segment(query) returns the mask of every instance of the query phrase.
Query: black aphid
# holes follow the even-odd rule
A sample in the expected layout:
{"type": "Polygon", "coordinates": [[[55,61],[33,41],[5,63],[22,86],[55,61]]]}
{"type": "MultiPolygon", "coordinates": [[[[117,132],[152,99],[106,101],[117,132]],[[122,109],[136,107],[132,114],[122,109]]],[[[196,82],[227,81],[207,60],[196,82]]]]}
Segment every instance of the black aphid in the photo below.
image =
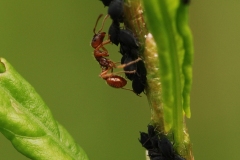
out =
{"type": "Polygon", "coordinates": [[[142,93],[144,91],[146,83],[146,77],[142,77],[137,75],[138,74],[134,74],[134,77],[132,81],[132,88],[135,94],[136,93],[138,95],[142,93]]]}
{"type": "MultiPolygon", "coordinates": [[[[135,63],[134,63],[123,68],[125,72],[126,71],[135,71],[133,70],[137,71],[137,63],[139,62],[135,63]]],[[[133,59],[129,56],[126,54],[124,55],[123,56],[121,60],[121,64],[126,64],[134,60],[135,59],[133,59]]],[[[136,73],[134,74],[125,73],[126,77],[130,80],[132,81],[136,73]]]]}
{"type": "Polygon", "coordinates": [[[161,139],[162,140],[158,141],[158,146],[162,153],[163,157],[167,158],[168,159],[174,159],[175,156],[173,147],[172,143],[168,140],[166,136],[162,135],[161,134],[161,139]]]}
{"type": "Polygon", "coordinates": [[[101,2],[105,5],[103,6],[109,6],[109,4],[113,1],[111,0],[101,0],[99,1],[103,1],[101,2]]]}
{"type": "Polygon", "coordinates": [[[142,145],[142,146],[148,150],[153,149],[152,144],[150,140],[150,138],[148,134],[143,132],[140,132],[140,137],[139,141],[142,145]]]}
{"type": "Polygon", "coordinates": [[[144,148],[148,150],[148,156],[149,156],[151,160],[185,160],[185,159],[175,153],[172,143],[168,140],[166,136],[155,131],[154,126],[150,125],[148,125],[148,133],[140,132],[140,137],[139,141],[142,145],[144,148]]]}
{"type": "MultiPolygon", "coordinates": [[[[142,93],[142,91],[143,93],[146,85],[147,79],[146,77],[147,73],[147,72],[143,61],[138,61],[137,64],[137,70],[135,74],[134,75],[132,82],[132,87],[134,92],[138,95],[142,93]]],[[[153,137],[152,135],[151,137],[153,137]]]]}
{"type": "Polygon", "coordinates": [[[110,37],[110,41],[114,44],[118,46],[119,42],[120,25],[120,24],[117,20],[113,20],[111,25],[108,31],[108,33],[110,37]]]}
{"type": "Polygon", "coordinates": [[[116,20],[120,22],[123,22],[123,0],[114,0],[109,4],[108,13],[110,15],[111,19],[116,20]]]}
{"type": "Polygon", "coordinates": [[[137,40],[134,36],[132,32],[128,30],[123,29],[121,30],[120,31],[119,38],[120,44],[125,46],[129,48],[139,48],[139,45],[137,40]]]}

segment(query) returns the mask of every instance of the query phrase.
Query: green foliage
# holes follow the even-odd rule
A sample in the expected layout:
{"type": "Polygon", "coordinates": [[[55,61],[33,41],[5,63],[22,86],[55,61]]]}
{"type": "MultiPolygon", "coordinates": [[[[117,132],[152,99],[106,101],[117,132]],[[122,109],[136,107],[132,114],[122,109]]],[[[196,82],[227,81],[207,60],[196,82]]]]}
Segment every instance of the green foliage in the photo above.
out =
{"type": "Polygon", "coordinates": [[[49,159],[68,160],[88,160],[87,156],[81,148],[77,145],[69,134],[53,117],[49,109],[31,85],[23,79],[5,59],[1,58],[0,61],[0,96],[0,130],[6,138],[10,140],[15,148],[20,152],[26,156],[32,159],[51,160],[49,159]]]}
{"type": "Polygon", "coordinates": [[[164,119],[164,128],[166,132],[173,131],[175,143],[180,144],[184,142],[183,130],[186,130],[183,122],[184,116],[189,117],[191,116],[190,109],[190,93],[192,82],[192,68],[193,50],[191,33],[188,24],[188,5],[182,4],[180,0],[142,0],[145,11],[145,15],[147,22],[147,26],[152,34],[154,39],[156,43],[158,55],[158,62],[157,66],[159,66],[160,79],[162,90],[161,96],[162,95],[164,119]]]}

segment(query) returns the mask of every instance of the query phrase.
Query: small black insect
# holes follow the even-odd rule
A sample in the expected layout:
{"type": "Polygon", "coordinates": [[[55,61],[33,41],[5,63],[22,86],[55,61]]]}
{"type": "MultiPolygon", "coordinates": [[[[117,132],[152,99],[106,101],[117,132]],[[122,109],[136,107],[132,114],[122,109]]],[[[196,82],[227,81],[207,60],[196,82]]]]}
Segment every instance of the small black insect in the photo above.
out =
{"type": "Polygon", "coordinates": [[[149,150],[153,149],[152,142],[151,144],[150,138],[148,134],[143,132],[140,132],[140,137],[139,141],[142,145],[142,146],[148,150],[149,150]]]}
{"type": "Polygon", "coordinates": [[[173,147],[172,143],[168,140],[166,136],[155,131],[154,127],[152,125],[148,125],[148,133],[140,132],[140,137],[139,141],[142,145],[144,148],[148,150],[148,156],[149,156],[151,160],[185,160],[185,159],[175,153],[173,147]]]}
{"type": "Polygon", "coordinates": [[[123,2],[124,4],[123,0],[111,0],[113,1],[109,4],[108,13],[110,15],[111,19],[116,20],[120,21],[118,22],[123,22],[123,2]]]}
{"type": "MultiPolygon", "coordinates": [[[[133,70],[137,71],[137,65],[138,61],[137,63],[134,63],[123,68],[125,72],[126,71],[135,71],[133,70]]],[[[123,56],[121,60],[121,64],[126,64],[134,60],[129,56],[126,54],[124,55],[123,56]]],[[[126,77],[130,80],[132,81],[135,75],[136,74],[133,74],[125,73],[126,77]]]]}
{"type": "Polygon", "coordinates": [[[131,31],[125,29],[121,29],[123,30],[120,30],[119,37],[120,44],[125,46],[129,48],[139,48],[139,45],[137,39],[136,39],[131,31]]]}
{"type": "Polygon", "coordinates": [[[167,160],[165,159],[164,158],[161,153],[161,151],[157,148],[155,148],[148,151],[148,156],[149,156],[151,160],[167,160]]]}
{"type": "Polygon", "coordinates": [[[132,81],[132,86],[133,90],[137,95],[141,94],[144,90],[146,85],[147,80],[146,76],[147,72],[143,61],[139,61],[138,63],[137,61],[137,69],[135,75],[134,73],[134,77],[132,81]]]}
{"type": "Polygon", "coordinates": [[[154,148],[152,144],[152,141],[151,140],[156,134],[154,130],[154,127],[152,125],[148,125],[148,133],[142,132],[140,132],[140,137],[139,141],[142,145],[143,147],[147,149],[147,150],[152,149],[154,148]]]}
{"type": "Polygon", "coordinates": [[[116,45],[118,46],[119,42],[120,25],[119,21],[117,20],[113,20],[111,25],[108,31],[108,34],[111,42],[116,45]]]}
{"type": "Polygon", "coordinates": [[[126,55],[130,56],[133,60],[138,58],[139,56],[139,44],[137,40],[133,34],[130,30],[122,29],[121,28],[119,35],[120,48],[120,52],[122,55],[126,55]]]}
{"type": "Polygon", "coordinates": [[[111,0],[101,0],[99,1],[103,1],[101,2],[105,5],[103,6],[109,6],[109,4],[113,1],[111,0]]]}
{"type": "MultiPolygon", "coordinates": [[[[125,74],[128,79],[132,81],[132,86],[133,92],[137,94],[137,95],[141,94],[144,90],[146,85],[146,79],[147,81],[146,74],[147,74],[146,69],[142,60],[141,60],[137,62],[132,64],[125,67],[124,66],[124,71],[137,71],[133,74],[130,74],[126,72],[125,74]]],[[[121,60],[121,64],[128,64],[128,63],[133,61],[134,59],[130,56],[128,54],[124,54],[121,60]]]]}
{"type": "Polygon", "coordinates": [[[163,157],[167,158],[168,159],[174,159],[175,156],[173,146],[171,142],[169,141],[165,135],[161,135],[161,139],[162,140],[158,141],[158,146],[162,153],[163,157]]]}
{"type": "Polygon", "coordinates": [[[144,91],[146,83],[146,77],[142,77],[138,76],[135,72],[134,77],[132,81],[132,88],[135,94],[136,93],[138,95],[142,93],[144,91]]]}
{"type": "Polygon", "coordinates": [[[139,56],[139,49],[137,48],[132,48],[127,45],[123,44],[121,44],[120,47],[120,53],[123,55],[127,55],[133,59],[137,59],[139,56]]]}

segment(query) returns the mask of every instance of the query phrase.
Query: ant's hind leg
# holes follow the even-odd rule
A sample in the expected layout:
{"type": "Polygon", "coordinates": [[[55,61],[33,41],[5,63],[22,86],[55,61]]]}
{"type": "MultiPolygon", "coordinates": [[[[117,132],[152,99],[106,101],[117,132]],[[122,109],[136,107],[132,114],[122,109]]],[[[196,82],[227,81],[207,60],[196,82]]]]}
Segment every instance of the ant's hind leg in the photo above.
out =
{"type": "Polygon", "coordinates": [[[112,70],[112,68],[108,68],[107,70],[102,71],[100,75],[99,76],[99,77],[104,78],[109,77],[109,74],[113,74],[111,73],[108,74],[109,70],[112,70]]]}
{"type": "MultiPolygon", "coordinates": [[[[126,88],[120,88],[128,91],[132,91],[134,94],[134,91],[130,89],[126,88]]],[[[135,93],[137,96],[142,97],[142,96],[135,93]]]]}
{"type": "Polygon", "coordinates": [[[107,70],[102,72],[99,76],[104,79],[105,78],[107,78],[115,75],[119,75],[121,73],[127,73],[132,74],[136,73],[135,69],[134,71],[121,71],[113,73],[108,73],[108,72],[110,69],[107,70]]]}
{"type": "Polygon", "coordinates": [[[128,63],[117,66],[117,68],[123,68],[132,64],[136,63],[141,60],[142,60],[139,56],[137,59],[128,63]]]}
{"type": "Polygon", "coordinates": [[[117,75],[121,73],[125,73],[132,74],[136,73],[136,70],[132,70],[134,71],[121,71],[113,73],[111,74],[116,75],[117,75]]]}
{"type": "Polygon", "coordinates": [[[120,88],[128,91],[132,91],[133,93],[133,90],[126,88],[120,88]]]}
{"type": "Polygon", "coordinates": [[[103,49],[103,53],[108,55],[109,57],[108,50],[104,47],[102,46],[101,48],[103,49]]]}

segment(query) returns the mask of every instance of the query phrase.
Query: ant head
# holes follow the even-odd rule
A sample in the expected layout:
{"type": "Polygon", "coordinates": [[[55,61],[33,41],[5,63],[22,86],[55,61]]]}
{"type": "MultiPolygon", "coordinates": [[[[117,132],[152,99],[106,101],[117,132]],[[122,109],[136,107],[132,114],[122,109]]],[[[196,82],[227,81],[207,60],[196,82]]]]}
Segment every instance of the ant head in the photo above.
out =
{"type": "Polygon", "coordinates": [[[102,26],[98,32],[96,34],[96,27],[100,18],[104,15],[102,14],[100,14],[97,19],[96,23],[93,30],[94,35],[92,40],[91,45],[93,48],[97,48],[102,43],[104,38],[106,34],[106,32],[102,32],[103,27],[106,20],[109,16],[110,15],[105,16],[104,20],[103,21],[102,26]]]}
{"type": "Polygon", "coordinates": [[[93,48],[97,48],[100,44],[101,45],[106,34],[106,32],[100,32],[102,33],[95,34],[93,37],[92,42],[91,40],[91,45],[93,48]]]}

